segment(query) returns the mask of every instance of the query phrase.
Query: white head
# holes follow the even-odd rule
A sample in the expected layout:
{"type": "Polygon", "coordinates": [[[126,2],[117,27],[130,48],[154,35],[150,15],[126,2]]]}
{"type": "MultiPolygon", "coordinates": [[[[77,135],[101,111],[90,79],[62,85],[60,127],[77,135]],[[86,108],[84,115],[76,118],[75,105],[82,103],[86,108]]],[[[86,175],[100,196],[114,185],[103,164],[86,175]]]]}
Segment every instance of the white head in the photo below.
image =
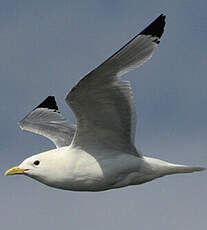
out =
{"type": "Polygon", "coordinates": [[[59,153],[56,148],[55,150],[48,151],[46,152],[31,156],[32,157],[27,158],[18,166],[13,167],[5,172],[5,175],[17,175],[15,174],[22,175],[26,175],[35,179],[41,182],[50,186],[57,187],[59,187],[58,184],[63,179],[62,176],[61,171],[63,170],[57,170],[62,168],[63,166],[63,162],[61,159],[61,153],[59,153]]]}

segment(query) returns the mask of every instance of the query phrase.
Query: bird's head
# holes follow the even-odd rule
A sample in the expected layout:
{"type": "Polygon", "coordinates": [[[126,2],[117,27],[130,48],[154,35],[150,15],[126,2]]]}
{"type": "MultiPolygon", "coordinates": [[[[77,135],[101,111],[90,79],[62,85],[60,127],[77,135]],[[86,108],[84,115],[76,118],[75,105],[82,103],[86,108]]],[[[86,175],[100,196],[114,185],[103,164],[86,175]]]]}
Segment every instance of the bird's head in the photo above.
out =
{"type": "Polygon", "coordinates": [[[13,167],[9,169],[5,172],[5,175],[25,175],[33,178],[45,184],[52,186],[52,184],[51,183],[55,181],[57,177],[59,177],[60,176],[57,170],[57,168],[61,161],[60,162],[60,157],[59,157],[61,154],[54,150],[53,150],[46,152],[31,156],[31,157],[27,158],[18,166],[13,167]]]}

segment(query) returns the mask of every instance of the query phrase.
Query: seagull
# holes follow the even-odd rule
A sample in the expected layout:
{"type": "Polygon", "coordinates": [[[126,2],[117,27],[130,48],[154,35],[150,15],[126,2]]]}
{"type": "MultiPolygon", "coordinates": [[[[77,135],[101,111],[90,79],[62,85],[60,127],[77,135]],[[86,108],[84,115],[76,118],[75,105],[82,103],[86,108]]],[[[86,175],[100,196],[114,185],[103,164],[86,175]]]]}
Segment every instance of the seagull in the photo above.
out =
{"type": "Polygon", "coordinates": [[[74,113],[76,118],[76,125],[67,124],[65,119],[59,112],[54,96],[50,96],[26,116],[19,124],[22,129],[28,131],[47,137],[57,145],[55,149],[34,155],[24,160],[21,164],[6,171],[5,175],[23,174],[49,186],[65,190],[80,191],[101,191],[119,188],[131,185],[135,185],[142,184],[167,175],[182,173],[190,173],[203,170],[205,168],[171,163],[161,160],[144,156],[135,146],[136,114],[135,107],[133,101],[133,93],[129,82],[119,79],[122,75],[138,67],[150,58],[159,43],[165,27],[165,16],[162,14],[151,23],[151,24],[113,55],[104,62],[81,79],[72,89],[66,97],[66,102],[70,107],[74,113]]]}

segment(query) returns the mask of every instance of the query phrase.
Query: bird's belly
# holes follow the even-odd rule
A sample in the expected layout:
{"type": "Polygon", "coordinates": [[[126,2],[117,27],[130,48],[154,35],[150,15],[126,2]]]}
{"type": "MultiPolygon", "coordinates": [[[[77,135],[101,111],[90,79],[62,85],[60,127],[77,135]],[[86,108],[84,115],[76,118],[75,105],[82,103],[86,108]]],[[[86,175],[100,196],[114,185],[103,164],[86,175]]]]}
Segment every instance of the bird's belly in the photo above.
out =
{"type": "Polygon", "coordinates": [[[125,155],[123,156],[119,156],[114,158],[106,159],[98,159],[98,160],[91,158],[87,160],[87,165],[85,161],[83,165],[80,161],[73,173],[73,177],[68,180],[68,187],[64,188],[66,189],[78,191],[101,191],[115,188],[119,187],[123,187],[132,184],[137,183],[136,179],[139,167],[139,158],[132,156],[125,155]],[[127,162],[126,160],[127,157],[127,162]]]}
{"type": "Polygon", "coordinates": [[[102,169],[99,163],[96,159],[89,155],[84,155],[84,154],[80,157],[79,155],[78,159],[74,159],[72,163],[71,164],[66,163],[64,173],[65,171],[64,175],[57,175],[57,177],[55,181],[53,177],[51,181],[49,181],[48,185],[54,187],[67,190],[80,191],[98,191],[105,190],[107,186],[106,179],[102,169]]]}
{"type": "Polygon", "coordinates": [[[124,154],[122,155],[99,158],[96,158],[89,154],[83,152],[80,157],[80,152],[78,156],[74,154],[74,157],[70,164],[70,168],[68,163],[61,166],[65,168],[64,175],[57,175],[57,179],[52,178],[51,181],[47,181],[49,186],[67,190],[80,191],[101,191],[129,185],[133,183],[135,175],[133,173],[138,171],[140,160],[141,159],[137,157],[124,154]]]}
{"type": "Polygon", "coordinates": [[[72,174],[68,175],[68,177],[57,181],[53,184],[50,184],[50,186],[67,190],[78,191],[99,191],[106,190],[108,187],[103,174],[102,170],[98,167],[97,166],[96,171],[94,167],[93,166],[93,170],[83,169],[85,170],[73,172],[72,174]]]}
{"type": "Polygon", "coordinates": [[[77,191],[97,191],[104,190],[104,189],[106,186],[105,179],[102,170],[98,167],[95,168],[93,165],[93,170],[89,169],[85,169],[80,172],[74,172],[73,176],[74,177],[69,180],[67,185],[68,185],[66,189],[77,191]]]}

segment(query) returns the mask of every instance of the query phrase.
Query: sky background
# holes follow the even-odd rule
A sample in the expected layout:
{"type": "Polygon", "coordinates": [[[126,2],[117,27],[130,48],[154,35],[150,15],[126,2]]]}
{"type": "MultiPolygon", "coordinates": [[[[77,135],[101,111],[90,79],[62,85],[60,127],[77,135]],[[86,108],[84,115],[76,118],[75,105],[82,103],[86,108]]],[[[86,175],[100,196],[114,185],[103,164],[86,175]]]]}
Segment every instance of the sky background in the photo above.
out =
{"type": "Polygon", "coordinates": [[[105,230],[146,229],[163,230],[198,230],[206,228],[207,210],[207,171],[191,174],[168,176],[142,185],[95,193],[63,191],[51,188],[24,176],[3,177],[4,171],[12,166],[17,165],[24,159],[37,153],[54,148],[53,144],[48,140],[40,136],[21,131],[18,127],[17,122],[49,95],[55,95],[61,113],[73,123],[75,118],[63,99],[78,80],[110,56],[144,28],[162,13],[167,15],[165,31],[159,46],[151,60],[146,63],[139,69],[127,74],[124,78],[131,81],[134,94],[138,120],[137,124],[136,145],[146,155],[177,163],[207,167],[207,78],[206,74],[207,54],[206,38],[207,34],[207,17],[206,10],[207,4],[205,0],[192,1],[162,0],[151,1],[141,0],[98,1],[34,0],[8,1],[0,0],[0,94],[1,102],[0,163],[0,223],[1,229],[8,230],[64,229],[105,230]]]}

